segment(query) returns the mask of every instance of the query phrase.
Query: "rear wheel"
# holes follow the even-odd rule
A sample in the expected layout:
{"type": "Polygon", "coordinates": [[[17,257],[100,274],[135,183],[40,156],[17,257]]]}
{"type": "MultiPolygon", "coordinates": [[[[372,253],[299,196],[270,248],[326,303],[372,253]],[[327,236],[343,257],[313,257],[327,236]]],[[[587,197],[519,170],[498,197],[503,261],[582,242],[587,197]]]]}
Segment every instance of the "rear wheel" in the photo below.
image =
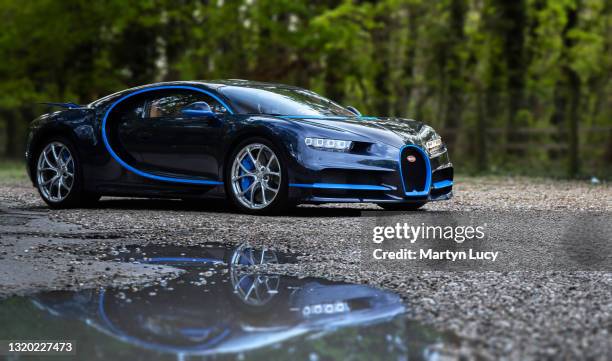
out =
{"type": "Polygon", "coordinates": [[[226,190],[233,203],[244,212],[255,214],[265,214],[280,210],[286,207],[287,189],[287,172],[281,152],[269,140],[262,138],[250,138],[239,144],[230,158],[230,162],[226,171],[226,190]]]}
{"type": "Polygon", "coordinates": [[[46,141],[38,153],[37,161],[35,166],[36,184],[39,193],[44,201],[52,208],[66,208],[78,206],[86,206],[96,202],[101,196],[83,191],[82,177],[81,173],[80,164],[76,155],[75,148],[69,140],[63,137],[54,137],[46,141]]]}
{"type": "Polygon", "coordinates": [[[427,202],[414,202],[412,203],[379,203],[378,205],[384,209],[386,210],[393,211],[415,211],[421,208],[427,202]]]}

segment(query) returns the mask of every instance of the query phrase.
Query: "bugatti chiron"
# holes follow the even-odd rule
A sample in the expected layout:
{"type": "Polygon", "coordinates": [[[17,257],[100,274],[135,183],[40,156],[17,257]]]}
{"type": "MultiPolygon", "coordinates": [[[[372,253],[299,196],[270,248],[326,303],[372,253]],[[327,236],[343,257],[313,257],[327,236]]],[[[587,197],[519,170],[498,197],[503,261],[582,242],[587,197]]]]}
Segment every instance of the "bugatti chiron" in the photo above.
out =
{"type": "Polygon", "coordinates": [[[86,105],[70,103],[48,103],[62,109],[40,116],[31,123],[26,152],[27,169],[33,184],[49,207],[58,208],[80,206],[97,201],[102,196],[128,196],[190,199],[209,198],[227,198],[242,211],[256,214],[277,211],[291,204],[307,203],[364,202],[375,203],[387,209],[414,210],[429,201],[449,199],[452,195],[453,169],[445,144],[430,126],[416,120],[363,116],[353,107],[344,107],[311,91],[293,86],[238,80],[188,81],[159,83],[133,88],[109,95],[86,105]]]}

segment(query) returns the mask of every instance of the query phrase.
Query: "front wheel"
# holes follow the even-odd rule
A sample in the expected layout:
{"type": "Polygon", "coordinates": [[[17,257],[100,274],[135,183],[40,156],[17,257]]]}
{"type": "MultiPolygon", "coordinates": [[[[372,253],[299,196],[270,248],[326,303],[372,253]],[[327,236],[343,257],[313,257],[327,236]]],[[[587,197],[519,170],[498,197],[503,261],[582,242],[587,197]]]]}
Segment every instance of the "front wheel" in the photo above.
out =
{"type": "Polygon", "coordinates": [[[379,203],[378,205],[381,207],[386,210],[393,211],[415,211],[419,209],[424,205],[427,203],[425,202],[413,202],[411,203],[379,203]]]}
{"type": "Polygon", "coordinates": [[[283,156],[274,144],[263,138],[250,138],[238,145],[230,158],[231,162],[226,172],[226,190],[234,204],[242,211],[253,214],[268,214],[285,208],[287,204],[287,172],[283,156]]]}

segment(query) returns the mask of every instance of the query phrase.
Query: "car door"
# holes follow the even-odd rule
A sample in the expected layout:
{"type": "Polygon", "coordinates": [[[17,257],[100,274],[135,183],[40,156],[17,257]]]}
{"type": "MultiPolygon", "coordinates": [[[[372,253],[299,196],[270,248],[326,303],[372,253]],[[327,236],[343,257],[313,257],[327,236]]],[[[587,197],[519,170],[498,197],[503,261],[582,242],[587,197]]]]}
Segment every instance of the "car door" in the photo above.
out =
{"type": "Polygon", "coordinates": [[[193,176],[217,180],[219,165],[215,151],[220,147],[226,109],[210,96],[198,92],[186,90],[173,91],[151,96],[145,101],[143,121],[147,125],[140,131],[146,136],[151,136],[140,145],[140,155],[143,163],[147,168],[174,176],[193,176]],[[206,101],[216,114],[212,116],[203,116],[198,117],[182,115],[181,111],[185,106],[198,101],[206,101]]]}
{"type": "Polygon", "coordinates": [[[111,126],[110,139],[111,143],[114,143],[113,133],[117,135],[118,143],[114,144],[114,150],[124,159],[131,164],[138,164],[142,162],[141,152],[143,147],[146,146],[152,135],[149,125],[144,118],[144,107],[145,103],[143,99],[134,99],[118,105],[116,112],[118,119],[116,123],[116,128],[111,126]]]}

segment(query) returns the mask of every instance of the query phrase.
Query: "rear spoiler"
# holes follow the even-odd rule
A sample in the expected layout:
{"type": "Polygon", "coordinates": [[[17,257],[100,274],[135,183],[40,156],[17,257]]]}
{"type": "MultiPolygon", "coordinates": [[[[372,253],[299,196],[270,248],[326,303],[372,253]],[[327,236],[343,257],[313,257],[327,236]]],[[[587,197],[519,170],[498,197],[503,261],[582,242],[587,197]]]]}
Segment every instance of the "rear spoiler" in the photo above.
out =
{"type": "Polygon", "coordinates": [[[42,102],[44,103],[39,103],[42,104],[51,106],[55,106],[68,109],[82,108],[83,106],[80,105],[75,103],[70,102],[66,103],[48,102],[42,102]]]}

